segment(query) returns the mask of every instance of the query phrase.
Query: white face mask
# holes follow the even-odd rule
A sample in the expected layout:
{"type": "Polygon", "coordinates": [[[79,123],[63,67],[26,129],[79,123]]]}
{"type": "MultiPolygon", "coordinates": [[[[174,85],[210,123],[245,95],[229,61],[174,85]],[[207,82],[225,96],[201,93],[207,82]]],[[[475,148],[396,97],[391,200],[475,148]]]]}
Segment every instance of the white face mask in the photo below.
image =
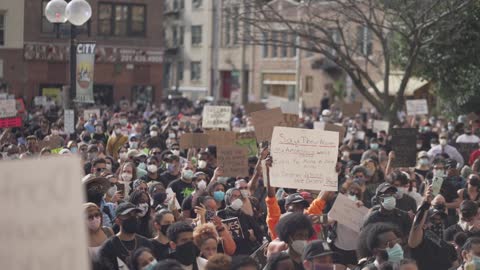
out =
{"type": "Polygon", "coordinates": [[[113,197],[117,191],[117,187],[118,186],[114,185],[108,189],[106,194],[108,195],[106,196],[113,197]]]}
{"type": "Polygon", "coordinates": [[[249,196],[250,195],[248,190],[241,190],[242,197],[244,198],[248,198],[249,196]]]}
{"type": "Polygon", "coordinates": [[[114,129],[116,130],[114,131],[116,135],[121,135],[122,132],[120,128],[116,128],[118,129],[114,129]]]}
{"type": "Polygon", "coordinates": [[[107,162],[106,167],[106,169],[111,172],[112,168],[112,164],[108,164],[107,162]]]}
{"type": "Polygon", "coordinates": [[[193,178],[194,174],[192,170],[184,170],[182,173],[182,177],[187,180],[189,180],[193,178]]]}
{"type": "Polygon", "coordinates": [[[100,228],[101,222],[101,217],[94,217],[93,220],[88,220],[87,223],[88,228],[92,231],[96,231],[100,228]]]}
{"type": "Polygon", "coordinates": [[[171,150],[172,154],[176,156],[179,156],[180,152],[179,150],[171,150]]]}
{"type": "Polygon", "coordinates": [[[197,187],[199,190],[205,190],[207,186],[206,182],[204,180],[200,180],[202,181],[198,182],[197,187]]]}
{"type": "Polygon", "coordinates": [[[158,167],[156,165],[152,164],[150,165],[148,165],[147,168],[148,172],[155,173],[158,171],[158,167]]]}
{"type": "Polygon", "coordinates": [[[119,156],[120,160],[124,161],[127,160],[128,156],[126,152],[123,152],[119,154],[119,156]]]}
{"type": "Polygon", "coordinates": [[[434,177],[444,177],[444,170],[440,169],[438,170],[434,170],[433,173],[434,177]]]}
{"type": "Polygon", "coordinates": [[[150,136],[152,137],[156,137],[158,134],[158,132],[156,131],[150,131],[150,136]]]}
{"type": "Polygon", "coordinates": [[[137,149],[138,147],[138,142],[130,142],[130,148],[133,149],[137,149]]]}
{"type": "Polygon", "coordinates": [[[139,208],[141,209],[141,213],[139,213],[140,218],[141,217],[144,217],[148,211],[149,205],[148,207],[148,203],[141,203],[143,204],[139,204],[138,207],[139,208]]]}
{"type": "Polygon", "coordinates": [[[350,194],[346,196],[352,201],[356,202],[358,200],[356,196],[354,195],[350,195],[350,194]]]}
{"type": "Polygon", "coordinates": [[[169,138],[173,139],[176,138],[176,134],[174,133],[169,133],[169,138]]]}
{"type": "Polygon", "coordinates": [[[302,255],[303,255],[305,247],[306,247],[308,243],[307,240],[294,240],[291,245],[292,248],[297,254],[302,255]]]}
{"type": "Polygon", "coordinates": [[[233,201],[230,206],[231,206],[232,209],[237,210],[241,209],[243,205],[243,203],[241,199],[237,199],[233,201]]]}
{"type": "Polygon", "coordinates": [[[131,175],[133,174],[126,173],[122,173],[121,176],[122,179],[127,182],[131,181],[133,176],[131,175]]]}
{"type": "Polygon", "coordinates": [[[384,198],[382,203],[381,203],[384,209],[387,210],[391,211],[392,210],[396,207],[396,199],[392,196],[384,198]]]}
{"type": "Polygon", "coordinates": [[[55,136],[58,135],[59,135],[59,131],[57,130],[51,130],[51,134],[55,136]]]}
{"type": "Polygon", "coordinates": [[[439,141],[440,145],[444,146],[447,145],[447,139],[440,139],[439,141]]]}
{"type": "Polygon", "coordinates": [[[207,162],[203,160],[199,160],[198,163],[198,167],[199,169],[203,169],[206,168],[207,164],[207,162]]]}

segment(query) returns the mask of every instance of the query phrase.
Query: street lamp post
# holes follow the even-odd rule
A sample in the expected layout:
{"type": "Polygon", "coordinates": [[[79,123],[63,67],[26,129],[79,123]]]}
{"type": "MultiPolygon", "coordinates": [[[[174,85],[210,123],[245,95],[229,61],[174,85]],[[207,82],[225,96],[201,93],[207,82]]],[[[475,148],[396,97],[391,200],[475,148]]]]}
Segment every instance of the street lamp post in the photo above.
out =
{"type": "Polygon", "coordinates": [[[68,21],[70,24],[70,47],[69,78],[70,88],[68,98],[64,104],[66,109],[73,109],[73,99],[76,94],[76,30],[76,26],[81,26],[91,18],[92,12],[91,6],[84,0],[72,0],[68,3],[64,0],[50,0],[45,9],[45,15],[48,21],[55,24],[65,23],[68,21]]]}

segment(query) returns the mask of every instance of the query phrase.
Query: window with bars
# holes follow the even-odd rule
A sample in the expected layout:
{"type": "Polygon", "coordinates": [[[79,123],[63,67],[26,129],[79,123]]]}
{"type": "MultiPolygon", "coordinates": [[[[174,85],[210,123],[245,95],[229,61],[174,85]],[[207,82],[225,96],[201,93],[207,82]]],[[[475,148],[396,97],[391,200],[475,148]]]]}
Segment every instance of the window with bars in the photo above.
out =
{"type": "Polygon", "coordinates": [[[373,51],[372,32],[365,26],[357,26],[357,42],[356,46],[358,53],[362,55],[367,57],[371,55],[373,51]]]}
{"type": "Polygon", "coordinates": [[[268,33],[264,32],[262,34],[263,45],[262,46],[262,56],[263,58],[267,58],[268,56],[268,50],[269,48],[267,43],[268,37],[268,33]]]}
{"type": "Polygon", "coordinates": [[[98,14],[98,34],[108,36],[145,36],[146,32],[146,9],[145,5],[120,4],[106,3],[99,3],[98,14]]]}
{"type": "Polygon", "coordinates": [[[177,73],[178,79],[179,81],[183,80],[184,76],[184,65],[183,61],[181,61],[177,63],[177,73]]]}
{"type": "Polygon", "coordinates": [[[239,7],[234,7],[233,10],[233,44],[238,44],[239,42],[239,7]]]}
{"type": "MultiPolygon", "coordinates": [[[[0,46],[4,46],[5,44],[5,13],[0,12],[0,46]]],[[[2,61],[2,65],[3,67],[3,63],[2,61]]],[[[0,78],[2,77],[1,75],[0,78]]]]}
{"type": "Polygon", "coordinates": [[[278,33],[276,32],[272,32],[271,34],[272,38],[271,39],[273,43],[272,47],[272,51],[271,53],[273,58],[279,57],[278,56],[278,48],[277,44],[278,40],[278,33]]]}
{"type": "Polygon", "coordinates": [[[191,63],[190,70],[191,76],[190,76],[191,81],[197,81],[201,79],[201,62],[199,61],[192,61],[191,63]]]}
{"type": "Polygon", "coordinates": [[[288,57],[288,33],[286,32],[282,32],[281,35],[282,46],[281,49],[281,57],[284,58],[288,57]]]}

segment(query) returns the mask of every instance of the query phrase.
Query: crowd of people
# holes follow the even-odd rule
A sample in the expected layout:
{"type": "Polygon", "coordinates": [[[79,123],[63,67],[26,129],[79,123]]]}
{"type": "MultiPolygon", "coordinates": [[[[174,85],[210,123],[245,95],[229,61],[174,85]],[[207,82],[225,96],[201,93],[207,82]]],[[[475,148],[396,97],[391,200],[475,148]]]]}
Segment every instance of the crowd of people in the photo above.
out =
{"type": "MultiPolygon", "coordinates": [[[[83,163],[85,176],[82,181],[86,194],[84,210],[92,269],[137,269],[276,270],[377,269],[416,270],[480,269],[480,177],[480,149],[472,151],[466,161],[454,143],[480,143],[480,121],[461,116],[457,119],[400,116],[395,127],[418,128],[416,166],[411,168],[396,168],[393,161],[400,154],[392,151],[388,129],[373,133],[373,120],[382,118],[373,111],[364,111],[352,117],[343,116],[341,110],[329,105],[318,113],[304,111],[297,127],[312,129],[315,121],[342,124],[348,132],[344,140],[340,141],[336,170],[338,174],[338,192],[303,190],[270,186],[270,168],[275,161],[267,146],[259,148],[258,155],[248,158],[249,175],[225,176],[222,167],[217,166],[215,145],[200,149],[181,149],[179,141],[183,133],[202,133],[201,120],[202,105],[187,102],[176,106],[116,106],[102,109],[101,115],[78,116],[73,134],[65,133],[63,111],[56,106],[31,108],[22,127],[4,129],[0,137],[2,158],[8,160],[45,157],[52,155],[79,155],[83,163]],[[331,219],[328,215],[339,193],[345,195],[359,207],[370,208],[359,232],[344,224],[331,219]],[[196,115],[200,121],[183,121],[196,115]]],[[[231,122],[234,130],[252,130],[250,118],[241,107],[234,106],[231,122]]]]}

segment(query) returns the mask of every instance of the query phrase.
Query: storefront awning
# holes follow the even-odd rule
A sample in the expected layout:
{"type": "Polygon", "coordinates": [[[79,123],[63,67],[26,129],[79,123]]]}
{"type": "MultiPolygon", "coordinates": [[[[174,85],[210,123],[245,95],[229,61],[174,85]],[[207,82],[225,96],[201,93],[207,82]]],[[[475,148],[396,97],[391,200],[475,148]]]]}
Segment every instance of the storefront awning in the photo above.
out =
{"type": "MultiPolygon", "coordinates": [[[[406,88],[404,92],[404,96],[413,96],[416,91],[424,86],[429,83],[428,81],[412,76],[409,80],[407,84],[406,88]]],[[[389,95],[392,96],[396,95],[400,87],[403,77],[404,73],[398,71],[396,72],[392,72],[389,76],[389,95]]],[[[382,93],[384,88],[384,80],[377,82],[376,85],[377,89],[382,93]]],[[[374,89],[370,87],[369,91],[371,94],[375,94],[374,89]]]]}
{"type": "MultiPolygon", "coordinates": [[[[179,86],[178,90],[182,92],[207,92],[207,88],[206,87],[202,87],[184,86],[179,86]]],[[[174,86],[172,86],[171,90],[174,91],[176,90],[176,87],[174,86]]]]}

